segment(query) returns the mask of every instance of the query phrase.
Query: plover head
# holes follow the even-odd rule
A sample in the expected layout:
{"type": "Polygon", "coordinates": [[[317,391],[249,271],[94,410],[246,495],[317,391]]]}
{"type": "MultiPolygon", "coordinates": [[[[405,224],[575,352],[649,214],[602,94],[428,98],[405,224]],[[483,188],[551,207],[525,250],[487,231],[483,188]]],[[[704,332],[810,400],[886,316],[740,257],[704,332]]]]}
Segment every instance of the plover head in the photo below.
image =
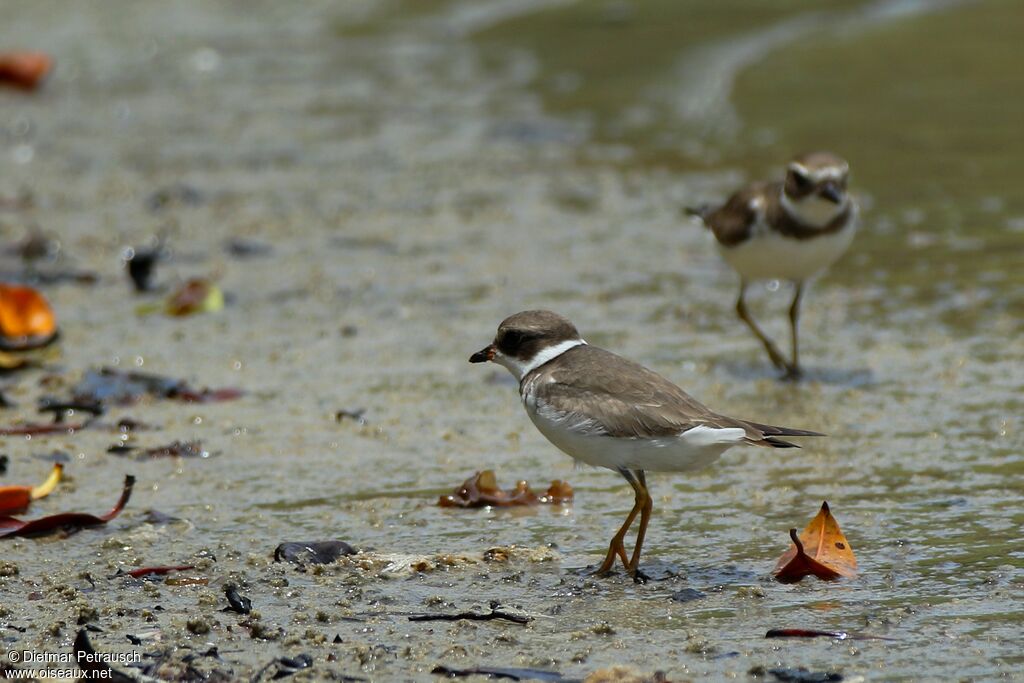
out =
{"type": "Polygon", "coordinates": [[[493,361],[507,368],[520,381],[525,375],[571,348],[585,343],[571,321],[553,312],[544,310],[531,310],[517,313],[503,320],[492,343],[471,356],[469,361],[473,363],[493,361]]]}
{"type": "Polygon", "coordinates": [[[847,162],[834,154],[819,151],[798,156],[789,163],[782,193],[782,203],[786,209],[803,223],[810,226],[825,226],[848,207],[849,199],[847,184],[849,169],[847,162]]]}

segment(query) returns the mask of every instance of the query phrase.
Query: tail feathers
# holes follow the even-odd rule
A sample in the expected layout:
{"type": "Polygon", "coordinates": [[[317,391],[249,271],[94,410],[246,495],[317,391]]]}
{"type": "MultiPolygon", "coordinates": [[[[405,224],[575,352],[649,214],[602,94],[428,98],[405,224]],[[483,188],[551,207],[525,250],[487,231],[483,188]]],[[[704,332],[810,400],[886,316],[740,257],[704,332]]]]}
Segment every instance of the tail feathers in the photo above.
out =
{"type": "Polygon", "coordinates": [[[783,436],[827,436],[819,432],[781,427],[757,423],[748,422],[749,425],[757,430],[761,433],[762,437],[759,443],[776,448],[801,448],[798,445],[776,437],[783,436]]]}
{"type": "Polygon", "coordinates": [[[776,436],[827,436],[826,434],[814,431],[797,429],[776,426],[746,421],[748,424],[761,432],[765,437],[776,436]]]}
{"type": "Polygon", "coordinates": [[[764,439],[760,442],[775,448],[802,448],[798,445],[775,437],[764,437],[764,439]]]}

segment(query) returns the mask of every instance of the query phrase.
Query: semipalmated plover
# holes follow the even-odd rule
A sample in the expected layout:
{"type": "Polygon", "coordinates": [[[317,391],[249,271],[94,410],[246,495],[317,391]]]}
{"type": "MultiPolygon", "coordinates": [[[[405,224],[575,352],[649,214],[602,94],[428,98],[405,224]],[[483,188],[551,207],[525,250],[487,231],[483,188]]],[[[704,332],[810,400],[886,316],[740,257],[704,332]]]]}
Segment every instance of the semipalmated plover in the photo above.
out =
{"type": "Polygon", "coordinates": [[[548,440],[579,462],[611,469],[622,475],[635,491],[635,503],[625,522],[611,540],[605,559],[596,572],[608,573],[618,556],[633,579],[641,581],[646,578],[639,570],[639,559],[653,504],[645,479],[645,471],[687,471],[707,466],[733,445],[748,445],[781,448],[797,447],[780,436],[821,436],[816,432],[776,427],[733,418],[713,412],[667,379],[644,367],[608,351],[586,344],[571,321],[551,311],[535,310],[517,313],[503,320],[492,343],[469,358],[472,363],[493,361],[507,368],[519,382],[520,394],[529,418],[548,440]],[[632,556],[627,558],[623,540],[639,512],[640,524],[632,556]]]}
{"type": "Polygon", "coordinates": [[[795,378],[800,376],[798,330],[799,309],[806,282],[836,261],[848,249],[856,230],[857,206],[847,192],[848,163],[828,152],[815,152],[796,157],[788,164],[785,181],[752,183],[736,192],[720,208],[706,206],[687,210],[692,215],[698,216],[714,235],[720,252],[741,278],[736,312],[763,344],[773,364],[786,372],[786,377],[795,378]],[[750,280],[790,280],[796,287],[789,311],[792,340],[792,360],[788,361],[750,315],[745,302],[745,293],[750,280]]]}

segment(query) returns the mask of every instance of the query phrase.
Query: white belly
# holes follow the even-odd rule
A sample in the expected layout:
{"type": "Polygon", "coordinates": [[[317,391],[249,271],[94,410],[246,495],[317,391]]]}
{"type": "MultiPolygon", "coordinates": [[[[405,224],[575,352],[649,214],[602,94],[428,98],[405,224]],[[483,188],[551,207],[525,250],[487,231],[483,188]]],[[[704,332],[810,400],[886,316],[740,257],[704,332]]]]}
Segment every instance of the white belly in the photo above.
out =
{"type": "Polygon", "coordinates": [[[718,246],[723,258],[746,280],[771,279],[802,281],[817,275],[838,260],[848,248],[856,231],[856,222],[852,219],[848,225],[838,232],[802,240],[783,236],[772,230],[756,230],[751,238],[734,247],[718,246]]]}
{"type": "Polygon", "coordinates": [[[568,427],[564,420],[551,419],[538,410],[528,400],[523,402],[531,419],[540,432],[558,448],[580,462],[614,470],[620,469],[679,472],[700,469],[712,463],[729,448],[742,442],[745,431],[739,428],[719,429],[696,427],[676,436],[655,439],[623,438],[592,434],[568,427]]]}

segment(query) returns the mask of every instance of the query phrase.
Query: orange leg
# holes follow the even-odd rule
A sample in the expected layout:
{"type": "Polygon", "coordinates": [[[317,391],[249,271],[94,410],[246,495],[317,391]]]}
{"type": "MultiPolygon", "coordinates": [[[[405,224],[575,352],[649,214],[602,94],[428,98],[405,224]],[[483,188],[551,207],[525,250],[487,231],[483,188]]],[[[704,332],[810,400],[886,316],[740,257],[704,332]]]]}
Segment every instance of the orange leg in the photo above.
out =
{"type": "Polygon", "coordinates": [[[633,554],[627,568],[628,573],[632,576],[635,582],[640,583],[646,582],[648,577],[639,570],[639,561],[643,544],[653,508],[653,500],[646,485],[645,473],[641,470],[637,470],[638,482],[643,493],[644,497],[640,513],[640,525],[633,554]]]}
{"type": "Polygon", "coordinates": [[[629,565],[624,544],[624,538],[638,513],[641,513],[644,500],[635,478],[629,470],[619,469],[620,473],[624,476],[634,489],[636,496],[634,505],[622,526],[612,539],[605,559],[595,573],[599,575],[605,575],[609,573],[614,563],[616,556],[620,558],[624,567],[628,569],[629,565]]]}
{"type": "Polygon", "coordinates": [[[605,559],[595,573],[599,575],[605,575],[609,573],[614,563],[616,556],[620,558],[624,567],[628,567],[628,560],[624,544],[624,538],[629,528],[638,514],[641,510],[641,501],[638,500],[627,517],[626,521],[610,542],[609,548],[605,559]]]}

